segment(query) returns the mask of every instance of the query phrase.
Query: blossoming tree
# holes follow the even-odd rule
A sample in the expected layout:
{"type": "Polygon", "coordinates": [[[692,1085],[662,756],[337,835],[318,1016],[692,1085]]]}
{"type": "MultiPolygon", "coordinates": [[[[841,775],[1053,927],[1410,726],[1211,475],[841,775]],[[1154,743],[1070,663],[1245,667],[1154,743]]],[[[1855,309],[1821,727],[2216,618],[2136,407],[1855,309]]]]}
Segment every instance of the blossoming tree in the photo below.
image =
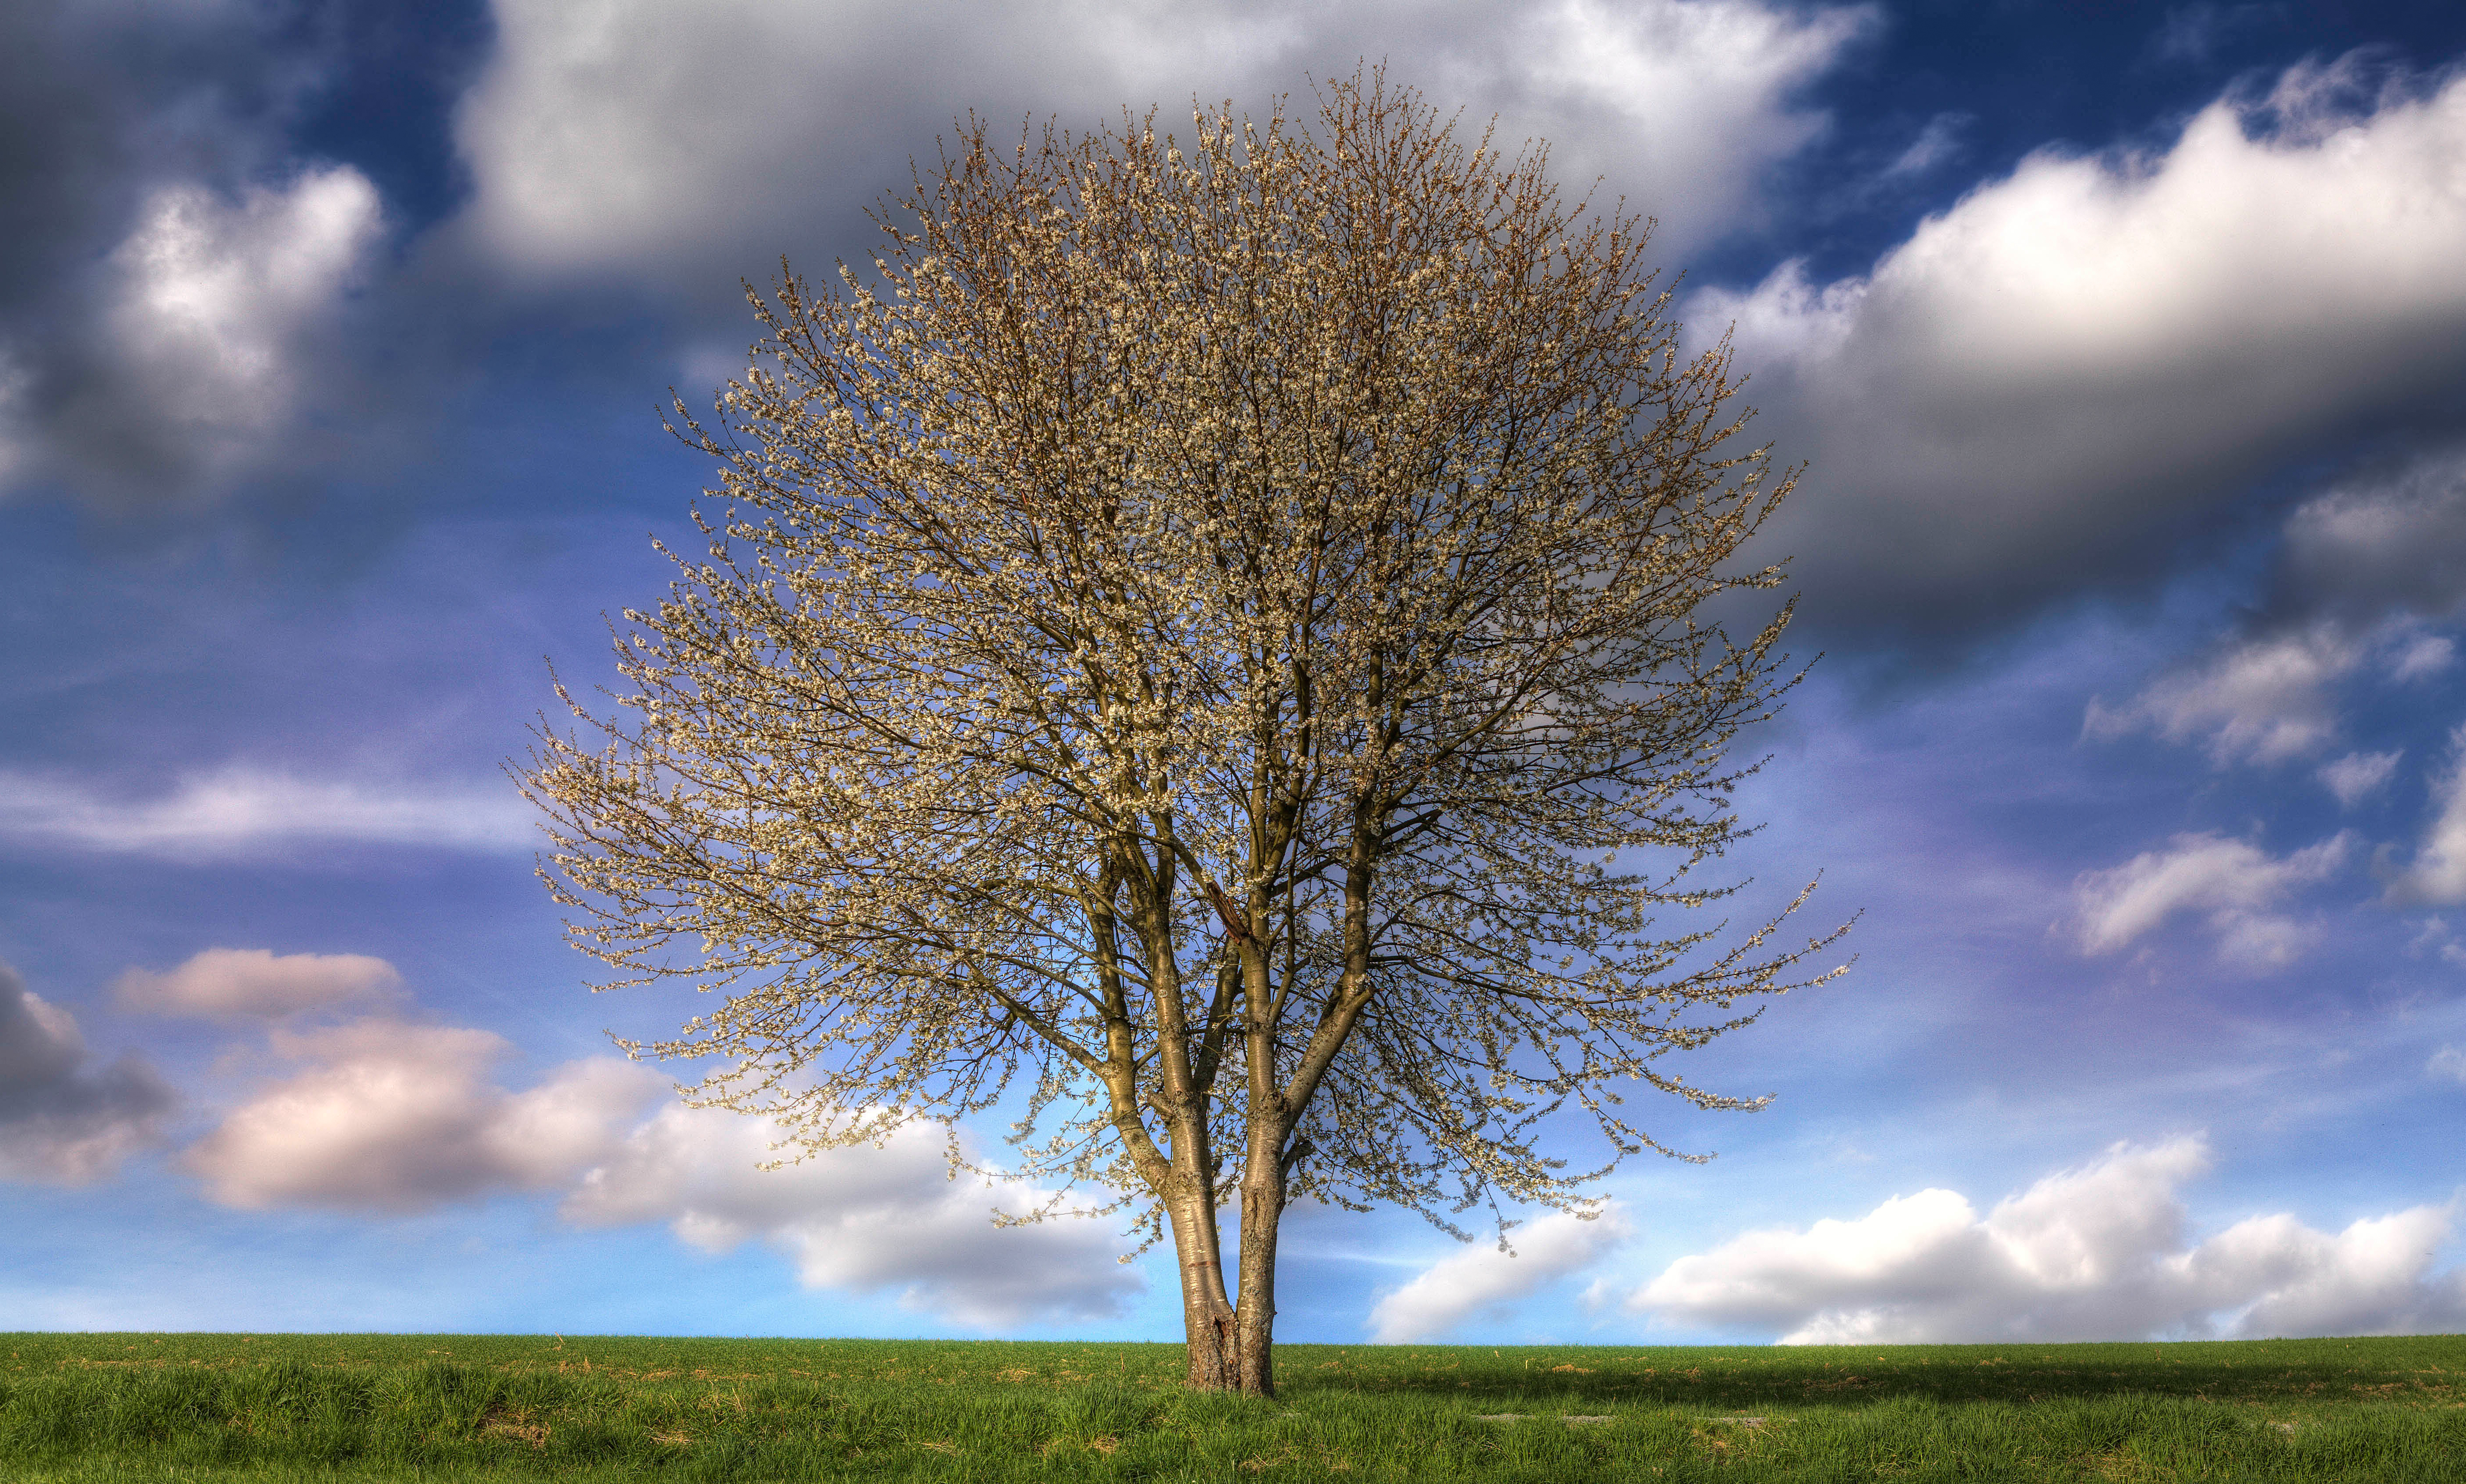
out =
{"type": "Polygon", "coordinates": [[[1755,1019],[1739,1001],[1784,989],[1827,942],[1663,922],[1736,889],[1695,878],[1738,834],[1730,743],[1785,690],[1784,607],[1741,638],[1703,616],[1707,598],[1780,579],[1738,554],[1791,481],[1742,440],[1726,345],[1690,358],[1642,257],[1649,225],[1561,204],[1536,149],[1509,157],[1371,73],[1328,87],[1312,124],[1202,110],[1185,145],[1127,115],[1120,129],[999,144],[974,123],[892,212],[872,271],[751,296],[766,334],[712,422],[678,425],[720,461],[722,513],[657,612],[626,614],[616,711],[543,731],[527,784],[554,819],[554,883],[579,943],[628,981],[684,974],[722,997],[657,1052],[722,1058],[699,1099],[777,1119],[790,1144],[818,1149],[1005,1107],[1018,1114],[1015,1167],[1100,1188],[1178,1258],[1193,1386],[1270,1392],[1278,1220],[1292,1200],[1406,1205],[1437,1221],[1502,1202],[1581,1209],[1584,1183],[1656,1142],[1621,1100],[1640,1085],[1712,1110],[1759,1106],[1693,1086],[1660,1061],[1755,1019]],[[1580,1170],[1545,1152],[1571,1118],[1598,1128],[1602,1159],[1580,1170]],[[1239,1214],[1229,1274],[1221,1217],[1239,1214]]]}

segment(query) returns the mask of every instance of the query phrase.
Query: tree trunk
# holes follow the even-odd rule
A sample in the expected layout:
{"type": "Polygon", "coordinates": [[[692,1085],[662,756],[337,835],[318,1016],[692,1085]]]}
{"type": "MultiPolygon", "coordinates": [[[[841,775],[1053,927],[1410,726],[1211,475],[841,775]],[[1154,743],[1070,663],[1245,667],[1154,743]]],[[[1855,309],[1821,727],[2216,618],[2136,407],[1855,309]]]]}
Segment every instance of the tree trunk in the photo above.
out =
{"type": "Polygon", "coordinates": [[[1193,1390],[1238,1390],[1242,1388],[1235,1311],[1225,1294],[1215,1213],[1202,1195],[1187,1194],[1168,1203],[1183,1299],[1188,1358],[1187,1385],[1193,1390]]]}
{"type": "Polygon", "coordinates": [[[1285,1172],[1276,1158],[1252,1160],[1252,1172],[1243,1181],[1238,1280],[1237,1346],[1244,1393],[1272,1397],[1274,1390],[1272,1339],[1275,1312],[1275,1285],[1278,1228],[1285,1202],[1285,1172]]]}
{"type": "Polygon", "coordinates": [[[1172,1226],[1182,1285],[1188,1361],[1187,1385],[1192,1389],[1272,1396],[1273,1287],[1277,1223],[1283,1204],[1283,1171],[1271,1169],[1267,1191],[1244,1181],[1236,1300],[1225,1292],[1216,1211],[1202,1201],[1174,1202],[1172,1226]]]}

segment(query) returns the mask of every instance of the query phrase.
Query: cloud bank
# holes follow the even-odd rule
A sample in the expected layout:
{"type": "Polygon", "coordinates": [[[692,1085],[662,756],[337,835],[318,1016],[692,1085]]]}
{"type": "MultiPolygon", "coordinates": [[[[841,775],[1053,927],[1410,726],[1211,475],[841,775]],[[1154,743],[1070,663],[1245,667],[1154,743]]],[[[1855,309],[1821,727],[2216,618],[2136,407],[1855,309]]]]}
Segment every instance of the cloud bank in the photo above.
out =
{"type": "Polygon", "coordinates": [[[1225,0],[1166,9],[1116,0],[991,10],[952,0],[864,0],[821,11],[778,0],[727,0],[684,11],[644,0],[498,0],[496,56],[460,104],[455,132],[477,191],[460,229],[484,256],[534,278],[698,274],[715,293],[769,274],[783,251],[808,261],[867,246],[856,209],[908,181],[907,165],[970,107],[1007,129],[1029,114],[1085,127],[1157,102],[1167,126],[1185,119],[1193,95],[1262,111],[1270,94],[1293,90],[1307,113],[1305,76],[1342,77],[1367,56],[1477,124],[1498,111],[1510,145],[1536,132],[1558,144],[1565,179],[1603,175],[1683,240],[1699,241],[1748,214],[1765,168],[1806,145],[1827,124],[1797,96],[1879,23],[1872,6],[1801,8],[1737,0],[1564,0],[1507,12],[1475,3],[1234,4],[1225,0]]]}
{"type": "Polygon", "coordinates": [[[1408,1343],[1434,1339],[1479,1315],[1501,1312],[1551,1283],[1584,1270],[1631,1235],[1632,1226],[1614,1204],[1589,1220],[1558,1212],[1533,1222],[1513,1234],[1511,1253],[1485,1247],[1445,1258],[1379,1300],[1369,1317],[1373,1343],[1408,1343]]]}
{"type": "Polygon", "coordinates": [[[1136,1270],[1118,1262],[1124,1240],[1112,1219],[1069,1216],[1020,1226],[996,1226],[995,1210],[1018,1214],[1045,1205],[1052,1192],[950,1176],[937,1130],[911,1127],[885,1144],[826,1151],[787,1168],[766,1171],[759,1166],[778,1158],[770,1125],[721,1112],[670,1107],[632,1133],[611,1158],[585,1174],[560,1209],[567,1220],[587,1226],[665,1222],[682,1241],[717,1253],[758,1238],[791,1254],[805,1287],[898,1292],[902,1305],[983,1329],[1116,1316],[1145,1285],[1136,1270]]]}
{"type": "MultiPolygon", "coordinates": [[[[513,1047],[485,1030],[367,1020],[306,1032],[273,1029],[271,1050],[297,1068],[259,1087],[181,1157],[215,1203],[249,1210],[289,1205],[375,1215],[406,1214],[512,1192],[560,1192],[562,1219],[584,1227],[662,1223],[686,1244],[715,1253],[759,1240],[790,1255],[805,1287],[896,1293],[905,1306],[982,1329],[1117,1316],[1145,1284],[1117,1259],[1124,1240],[1114,1220],[1068,1216],[1086,1205],[1065,1201],[1061,1220],[998,1227],[994,1210],[1020,1213],[1047,1205],[1054,1193],[1024,1185],[952,1180],[935,1132],[910,1129],[884,1145],[832,1151],[774,1171],[772,1125],[722,1112],[670,1106],[641,1120],[666,1085],[654,1071],[616,1057],[570,1062],[524,1091],[501,1086],[495,1074],[513,1047]]],[[[375,982],[377,959],[280,958],[223,952],[183,967],[191,994],[209,1002],[292,1003],[342,980],[375,982]]]]}
{"type": "Polygon", "coordinates": [[[1882,616],[2004,614],[2092,581],[2144,571],[2166,547],[2151,537],[2238,494],[2251,475],[2360,421],[2400,421],[2466,364],[2466,74],[2434,87],[2373,89],[2360,65],[2291,68],[2264,100],[2223,99],[2198,112],[2168,149],[2085,155],[2046,149],[1927,221],[1865,275],[1818,284],[1790,263],[1750,291],[1696,294],[1687,316],[1705,334],[1735,321],[1740,362],[1788,446],[1813,460],[1817,478],[1771,539],[1806,555],[1799,574],[1811,589],[1882,616]]]}
{"type": "Polygon", "coordinates": [[[175,1100],[172,1091],[142,1061],[130,1054],[101,1069],[88,1067],[88,1051],[73,1016],[33,993],[12,969],[0,964],[0,1180],[84,1185],[109,1176],[129,1156],[155,1142],[175,1100]]]}
{"type": "Polygon", "coordinates": [[[1857,1220],[1821,1220],[1808,1229],[1754,1231],[1702,1254],[1679,1259],[1628,1298],[1629,1309],[1679,1322],[1780,1332],[1782,1343],[1934,1342],[2441,1333],[2466,1328],[2466,1270],[2432,1271],[2436,1251],[2453,1232],[2453,1206],[2421,1206],[2324,1234],[2286,1215],[2253,1217],[2194,1246],[2185,1241],[2186,1213],[2175,1189],[2209,1166],[2206,1141],[2192,1136],[2143,1149],[2119,1143],[2092,1165],[2049,1176],[1981,1217],[1962,1195],[1939,1188],[1894,1198],[1857,1220]]]}

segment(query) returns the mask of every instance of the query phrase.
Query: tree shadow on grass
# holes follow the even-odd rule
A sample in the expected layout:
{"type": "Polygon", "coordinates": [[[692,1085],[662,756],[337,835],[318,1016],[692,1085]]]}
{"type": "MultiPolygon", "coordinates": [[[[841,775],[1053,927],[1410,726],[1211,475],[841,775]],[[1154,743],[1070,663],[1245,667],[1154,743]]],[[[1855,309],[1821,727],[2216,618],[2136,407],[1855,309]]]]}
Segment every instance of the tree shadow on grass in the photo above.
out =
{"type": "Polygon", "coordinates": [[[1433,1399],[1456,1398],[1483,1411],[1605,1411],[1620,1405],[1746,1413],[1768,1407],[1861,1407],[1902,1398],[2017,1404],[2133,1394],[2250,1403],[2392,1403],[2420,1405],[2466,1405],[2466,1336],[2146,1344],[2031,1344],[1933,1346],[1548,1347],[1544,1348],[1279,1346],[1277,1377],[1285,1393],[1419,1394],[1433,1399]]]}

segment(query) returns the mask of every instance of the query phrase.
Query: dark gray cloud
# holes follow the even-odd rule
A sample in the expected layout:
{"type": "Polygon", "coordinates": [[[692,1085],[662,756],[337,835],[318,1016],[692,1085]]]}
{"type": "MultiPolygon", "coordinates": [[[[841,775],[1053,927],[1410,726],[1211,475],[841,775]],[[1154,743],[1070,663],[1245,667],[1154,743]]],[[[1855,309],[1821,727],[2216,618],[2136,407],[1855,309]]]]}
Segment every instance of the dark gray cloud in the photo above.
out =
{"type": "Polygon", "coordinates": [[[0,964],[0,1179],[80,1185],[108,1176],[128,1156],[155,1141],[175,1099],[171,1091],[146,1063],[129,1054],[101,1068],[90,1068],[88,1051],[72,1015],[28,991],[14,970],[0,964]]]}
{"type": "Polygon", "coordinates": [[[180,502],[315,459],[299,431],[353,381],[341,351],[344,309],[371,268],[385,215],[374,190],[356,168],[300,157],[288,137],[300,111],[321,87],[327,64],[313,37],[292,34],[280,10],[235,1],[172,8],[58,3],[11,8],[0,21],[0,491],[52,486],[120,507],[180,502]]]}
{"type": "Polygon", "coordinates": [[[2466,446],[2427,453],[2388,468],[2352,476],[2302,505],[2288,521],[2273,609],[2285,618],[2333,617],[2363,624],[2396,615],[2437,620],[2453,618],[2466,607],[2466,446]]]}
{"type": "Polygon", "coordinates": [[[165,12],[106,4],[23,7],[0,25],[11,89],[0,120],[0,177],[16,230],[0,249],[0,489],[60,489],[123,512],[194,506],[247,489],[382,480],[444,397],[499,349],[551,326],[562,374],[592,378],[572,348],[596,328],[628,341],[625,363],[665,358],[687,384],[725,375],[748,328],[736,281],[768,279],[784,252],[811,269],[872,244],[863,214],[966,108],[1001,120],[1057,113],[1081,126],[1155,99],[1171,122],[1196,95],[1264,108],[1272,94],[1385,56],[1399,79],[1558,142],[1565,178],[1602,173],[1661,217],[1673,249],[1725,234],[1759,214],[1766,173],[1827,127],[1805,92],[1880,22],[1872,6],[1789,7],[1760,0],[1584,0],[1508,13],[1490,3],[1150,7],[1114,0],[1058,10],[943,4],[813,7],[733,0],[691,10],[618,0],[591,9],[516,0],[428,28],[392,12],[377,30],[418,34],[412,119],[386,133],[336,101],[376,94],[362,31],[319,11],[226,0],[165,12]],[[469,193],[444,183],[449,138],[469,193]]]}

